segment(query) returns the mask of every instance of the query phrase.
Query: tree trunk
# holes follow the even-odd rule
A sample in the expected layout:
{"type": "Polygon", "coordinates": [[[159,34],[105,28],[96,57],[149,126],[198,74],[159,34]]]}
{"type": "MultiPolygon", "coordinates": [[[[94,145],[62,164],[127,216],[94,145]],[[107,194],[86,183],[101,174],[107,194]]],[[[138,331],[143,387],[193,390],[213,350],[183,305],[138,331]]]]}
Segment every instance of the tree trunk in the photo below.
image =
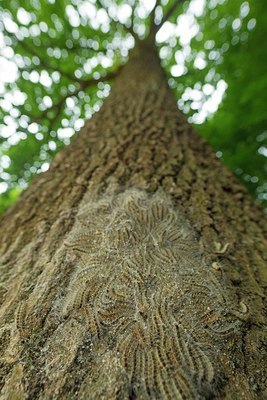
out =
{"type": "Polygon", "coordinates": [[[99,112],[88,121],[75,140],[55,157],[48,172],[37,177],[18,202],[7,211],[1,221],[0,295],[0,348],[0,399],[227,399],[266,399],[264,365],[267,359],[264,349],[266,321],[264,314],[264,293],[267,281],[266,276],[263,213],[251,200],[237,181],[217,159],[209,146],[192,128],[178,110],[153,46],[140,42],[115,82],[111,94],[99,112]]]}

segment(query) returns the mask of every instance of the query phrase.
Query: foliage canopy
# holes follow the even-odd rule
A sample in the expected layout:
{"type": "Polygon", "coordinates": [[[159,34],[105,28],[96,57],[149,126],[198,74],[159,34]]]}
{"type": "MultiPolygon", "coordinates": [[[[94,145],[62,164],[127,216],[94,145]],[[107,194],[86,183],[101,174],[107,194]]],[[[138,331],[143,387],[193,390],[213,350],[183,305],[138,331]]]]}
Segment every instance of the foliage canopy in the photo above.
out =
{"type": "Polygon", "coordinates": [[[267,201],[267,184],[266,180],[267,162],[267,116],[264,109],[267,99],[267,72],[264,64],[267,59],[267,48],[264,44],[267,32],[267,12],[263,1],[241,0],[193,0],[189,1],[163,0],[159,1],[131,0],[29,0],[2,0],[0,10],[0,65],[2,72],[0,87],[0,191],[2,195],[0,211],[13,201],[35,174],[46,170],[52,157],[65,144],[69,144],[74,134],[93,113],[98,111],[104,99],[108,96],[114,74],[127,59],[128,54],[137,37],[144,38],[149,32],[151,26],[161,26],[156,36],[158,51],[172,87],[177,97],[178,105],[215,148],[219,157],[237,174],[259,201],[267,201]]]}

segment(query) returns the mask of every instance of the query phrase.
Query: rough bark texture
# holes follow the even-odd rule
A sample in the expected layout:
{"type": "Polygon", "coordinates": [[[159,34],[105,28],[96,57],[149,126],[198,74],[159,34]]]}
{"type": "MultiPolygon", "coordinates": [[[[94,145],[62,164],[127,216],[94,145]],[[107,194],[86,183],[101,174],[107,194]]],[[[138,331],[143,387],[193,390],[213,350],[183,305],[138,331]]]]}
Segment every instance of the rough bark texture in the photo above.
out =
{"type": "Polygon", "coordinates": [[[0,399],[179,399],[266,399],[266,318],[264,311],[266,284],[266,249],[264,241],[264,216],[237,181],[217,159],[207,143],[197,135],[177,108],[154,50],[143,43],[138,46],[114,84],[111,95],[98,113],[86,124],[72,144],[56,156],[48,172],[37,177],[18,202],[6,212],[1,222],[0,307],[0,399]]]}

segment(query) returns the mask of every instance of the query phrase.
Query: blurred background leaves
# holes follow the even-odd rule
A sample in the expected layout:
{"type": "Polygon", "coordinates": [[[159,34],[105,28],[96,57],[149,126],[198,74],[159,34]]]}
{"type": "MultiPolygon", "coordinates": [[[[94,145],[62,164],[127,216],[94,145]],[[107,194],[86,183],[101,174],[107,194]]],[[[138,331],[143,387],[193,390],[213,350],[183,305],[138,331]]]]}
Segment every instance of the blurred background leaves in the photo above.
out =
{"type": "MultiPolygon", "coordinates": [[[[52,158],[61,147],[70,143],[75,134],[83,125],[85,120],[98,110],[110,91],[113,73],[126,61],[130,50],[134,45],[134,36],[145,37],[148,33],[150,25],[149,15],[155,4],[155,0],[23,0],[2,0],[0,5],[0,191],[1,195],[0,212],[14,201],[36,173],[46,171],[52,158]]],[[[267,71],[266,67],[267,49],[265,42],[267,31],[267,11],[263,1],[241,0],[183,0],[158,32],[156,38],[159,54],[168,76],[169,82],[177,98],[177,103],[200,133],[205,136],[215,149],[217,157],[222,159],[241,180],[258,202],[267,204],[267,71]]],[[[163,16],[176,0],[160,0],[155,10],[155,23],[160,24],[163,16]]]]}

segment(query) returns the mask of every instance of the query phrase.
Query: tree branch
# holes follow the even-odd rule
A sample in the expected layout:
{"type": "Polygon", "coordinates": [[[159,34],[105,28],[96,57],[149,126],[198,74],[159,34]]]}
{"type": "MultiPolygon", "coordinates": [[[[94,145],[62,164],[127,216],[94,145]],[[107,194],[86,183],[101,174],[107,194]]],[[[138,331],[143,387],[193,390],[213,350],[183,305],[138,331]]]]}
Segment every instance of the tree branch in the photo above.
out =
{"type": "Polygon", "coordinates": [[[82,81],[79,82],[79,86],[75,91],[71,93],[69,92],[64,96],[56,103],[42,112],[40,115],[36,116],[31,116],[32,122],[39,122],[43,119],[46,118],[48,113],[52,110],[56,110],[60,112],[64,103],[68,97],[73,96],[77,96],[80,91],[83,90],[87,89],[91,86],[93,86],[100,82],[106,81],[115,78],[122,67],[119,67],[116,71],[112,71],[108,73],[104,76],[98,77],[100,78],[94,79],[94,78],[82,81]]]}
{"type": "Polygon", "coordinates": [[[64,77],[72,81],[84,82],[83,81],[70,74],[64,71],[57,67],[53,67],[50,63],[44,60],[43,59],[33,47],[32,48],[27,45],[24,41],[18,41],[18,44],[25,50],[30,54],[39,58],[40,62],[40,63],[45,69],[50,70],[57,71],[64,77]]]}
{"type": "Polygon", "coordinates": [[[167,11],[163,17],[160,23],[160,24],[155,26],[155,34],[159,31],[165,22],[169,20],[170,16],[171,17],[178,7],[184,0],[176,0],[173,4],[167,11]]]}
{"type": "Polygon", "coordinates": [[[139,39],[138,35],[134,32],[133,27],[133,25],[132,25],[129,27],[125,25],[123,25],[127,32],[129,33],[134,37],[135,41],[138,41],[139,39]]]}
{"type": "Polygon", "coordinates": [[[155,14],[156,8],[160,5],[161,1],[160,0],[156,0],[155,4],[149,16],[150,24],[150,30],[154,30],[156,28],[155,21],[155,14]]]}
{"type": "MultiPolygon", "coordinates": [[[[16,36],[15,34],[11,34],[4,29],[4,32],[15,41],[16,45],[20,46],[23,50],[29,53],[30,55],[38,57],[40,61],[40,65],[44,67],[45,69],[54,71],[58,71],[61,75],[62,76],[70,80],[70,81],[74,81],[82,84],[82,83],[88,81],[85,79],[80,79],[69,73],[60,69],[59,66],[55,67],[48,62],[48,61],[43,59],[43,58],[36,50],[34,45],[31,46],[27,44],[24,40],[19,40],[16,36]]],[[[103,48],[98,51],[104,51],[105,49],[103,48]]],[[[80,49],[80,47],[76,49],[80,49]]],[[[92,49],[87,49],[90,50],[92,49]]]]}
{"type": "MultiPolygon", "coordinates": [[[[134,32],[133,27],[133,18],[131,18],[131,24],[132,25],[128,26],[124,24],[121,24],[119,23],[117,19],[115,19],[111,16],[109,11],[108,9],[102,0],[96,0],[96,5],[97,3],[98,7],[105,9],[111,21],[115,22],[116,24],[120,24],[126,31],[133,36],[135,40],[139,40],[139,39],[138,35],[134,32]]],[[[134,8],[132,8],[132,17],[134,13],[134,8]]]]}

